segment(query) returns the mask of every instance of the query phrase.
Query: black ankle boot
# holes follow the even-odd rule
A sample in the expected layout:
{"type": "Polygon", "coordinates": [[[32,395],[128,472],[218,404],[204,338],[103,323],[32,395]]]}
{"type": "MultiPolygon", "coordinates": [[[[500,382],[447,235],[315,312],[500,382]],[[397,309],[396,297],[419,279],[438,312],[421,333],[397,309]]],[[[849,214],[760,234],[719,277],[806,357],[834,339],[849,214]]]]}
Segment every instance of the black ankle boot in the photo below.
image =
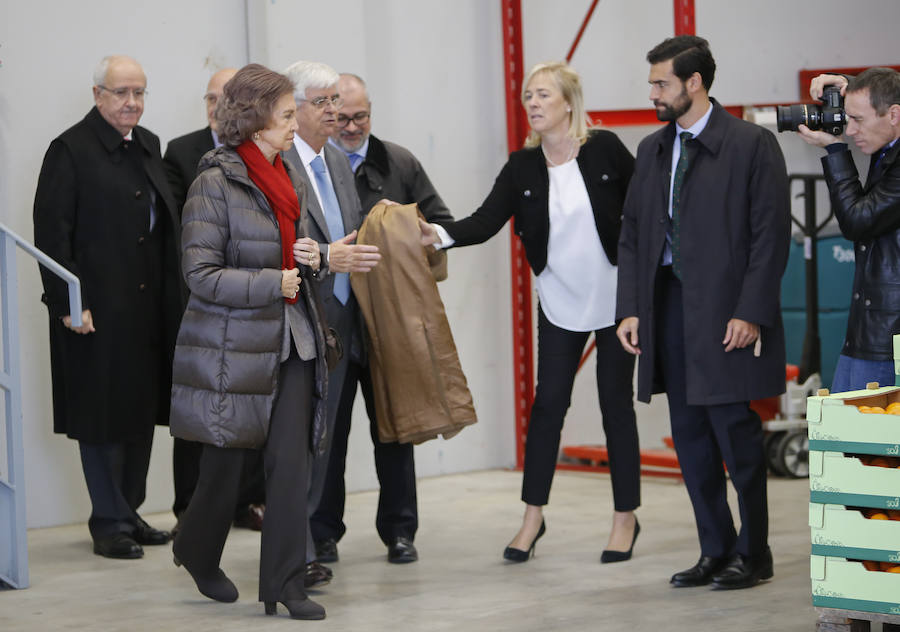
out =
{"type": "MultiPolygon", "coordinates": [[[[312,620],[321,620],[325,618],[326,614],[324,607],[317,603],[307,598],[302,600],[285,600],[280,602],[288,609],[291,619],[312,620]]],[[[277,602],[273,601],[265,601],[265,615],[275,615],[277,611],[277,602]]]]}
{"type": "MultiPolygon", "coordinates": [[[[228,603],[235,602],[239,595],[236,587],[220,568],[209,574],[201,574],[193,572],[187,565],[184,565],[185,570],[190,574],[200,593],[211,599],[222,602],[228,603]]],[[[176,555],[174,559],[175,566],[182,566],[182,563],[176,555]]]]}

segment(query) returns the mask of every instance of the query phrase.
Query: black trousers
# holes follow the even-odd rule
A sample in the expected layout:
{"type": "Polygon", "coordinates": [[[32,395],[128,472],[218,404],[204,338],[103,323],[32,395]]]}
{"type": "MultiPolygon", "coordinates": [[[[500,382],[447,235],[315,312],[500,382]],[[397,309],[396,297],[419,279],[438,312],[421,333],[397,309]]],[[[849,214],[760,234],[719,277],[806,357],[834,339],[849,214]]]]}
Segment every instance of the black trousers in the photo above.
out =
{"type": "Polygon", "coordinates": [[[142,522],[136,511],[146,497],[146,480],[149,467],[153,436],[153,427],[149,427],[147,435],[125,442],[96,444],[79,441],[79,447],[83,470],[93,509],[88,522],[89,529],[93,539],[103,538],[120,532],[132,534],[142,522]]]}
{"type": "MultiPolygon", "coordinates": [[[[315,362],[300,360],[293,348],[289,359],[280,365],[279,390],[273,408],[267,441],[262,451],[265,466],[267,508],[262,530],[259,578],[259,601],[277,601],[306,598],[304,586],[310,431],[315,362]]],[[[188,507],[181,517],[181,526],[174,545],[175,555],[192,571],[199,574],[211,573],[218,569],[238,496],[243,463],[250,450],[203,445],[198,484],[188,507]]]]}
{"type": "Polygon", "coordinates": [[[666,267],[661,270],[657,294],[657,359],[661,368],[668,399],[673,440],[695,515],[702,555],[727,558],[736,552],[748,556],[760,555],[766,550],[768,526],[766,465],[761,421],[745,402],[706,406],[687,404],[686,397],[684,325],[681,282],[666,267]],[[726,495],[727,491],[723,459],[737,494],[741,519],[740,535],[736,534],[726,495]]]}
{"type": "MultiPolygon", "coordinates": [[[[570,402],[577,367],[589,336],[589,332],[573,332],[552,325],[539,307],[538,320],[538,381],[527,434],[522,493],[522,501],[533,506],[547,504],[558,455],[561,430],[570,402]]],[[[623,349],[616,336],[616,326],[596,330],[596,376],[599,402],[609,455],[609,462],[615,511],[632,511],[640,505],[640,461],[638,436],[633,401],[634,357],[623,349]]]]}
{"type": "MultiPolygon", "coordinates": [[[[172,509],[174,514],[179,517],[187,507],[197,485],[201,460],[204,444],[175,438],[173,442],[173,476],[175,496],[172,509]]],[[[251,504],[265,504],[265,476],[261,452],[254,451],[246,453],[242,469],[239,493],[235,509],[235,518],[251,504]]]]}
{"type": "Polygon", "coordinates": [[[409,443],[384,443],[379,441],[371,378],[368,368],[350,361],[342,388],[332,440],[322,496],[317,508],[311,516],[312,537],[317,541],[332,538],[339,540],[345,533],[346,527],[343,521],[346,493],[344,480],[348,439],[350,433],[352,409],[358,383],[362,392],[370,424],[370,434],[373,442],[375,466],[380,488],[375,528],[383,542],[388,545],[399,536],[414,540],[418,525],[416,483],[413,445],[409,443]]]}

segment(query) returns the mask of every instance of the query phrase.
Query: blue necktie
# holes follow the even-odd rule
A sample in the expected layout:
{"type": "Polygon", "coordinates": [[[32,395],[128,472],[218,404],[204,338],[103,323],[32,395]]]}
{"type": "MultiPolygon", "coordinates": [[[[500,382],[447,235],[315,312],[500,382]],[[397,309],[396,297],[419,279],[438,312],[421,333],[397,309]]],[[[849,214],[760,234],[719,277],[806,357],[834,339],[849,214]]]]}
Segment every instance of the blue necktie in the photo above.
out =
{"type": "Polygon", "coordinates": [[[676,277],[681,279],[680,238],[680,196],[681,188],[688,165],[688,155],[686,141],[694,135],[684,130],[680,135],[680,143],[681,147],[679,159],[676,165],[672,194],[672,233],[671,237],[672,263],[672,270],[676,277]]]}
{"type": "Polygon", "coordinates": [[[352,171],[355,173],[357,169],[363,160],[363,156],[357,153],[349,153],[348,156],[351,166],[352,171]]]}
{"type": "MultiPolygon", "coordinates": [[[[310,165],[314,173],[321,200],[326,221],[332,242],[336,241],[345,236],[345,232],[340,207],[331,183],[327,176],[324,162],[320,156],[316,156],[310,165]]],[[[350,285],[348,273],[336,273],[334,283],[334,296],[345,305],[350,295],[350,285]]]]}

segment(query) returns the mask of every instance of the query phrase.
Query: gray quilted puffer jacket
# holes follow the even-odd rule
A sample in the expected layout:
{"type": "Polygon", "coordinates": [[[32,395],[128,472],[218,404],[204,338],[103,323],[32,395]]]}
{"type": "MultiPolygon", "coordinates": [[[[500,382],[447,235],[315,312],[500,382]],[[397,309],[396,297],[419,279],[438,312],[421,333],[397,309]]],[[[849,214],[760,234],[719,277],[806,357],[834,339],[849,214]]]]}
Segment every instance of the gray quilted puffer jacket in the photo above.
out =
{"type": "MultiPolygon", "coordinates": [[[[273,404],[279,387],[278,378],[285,322],[284,301],[281,292],[281,242],[276,218],[261,190],[250,180],[243,162],[234,150],[220,148],[206,154],[200,162],[200,174],[190,188],[182,219],[183,274],[191,293],[177,338],[174,361],[170,427],[172,436],[222,447],[259,448],[265,443],[273,404]]],[[[327,369],[325,365],[324,326],[313,295],[315,282],[306,266],[299,266],[302,275],[301,292],[317,338],[316,372],[310,445],[313,453],[320,453],[325,443],[327,369]]],[[[290,164],[284,163],[304,208],[305,185],[290,164]]]]}

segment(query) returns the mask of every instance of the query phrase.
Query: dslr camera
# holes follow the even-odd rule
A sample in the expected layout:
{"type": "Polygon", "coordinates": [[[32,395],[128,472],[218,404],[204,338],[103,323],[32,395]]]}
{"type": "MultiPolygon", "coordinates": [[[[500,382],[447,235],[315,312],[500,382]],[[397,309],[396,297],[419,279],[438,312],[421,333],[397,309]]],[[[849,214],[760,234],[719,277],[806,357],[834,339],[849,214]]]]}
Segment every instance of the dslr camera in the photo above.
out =
{"type": "Polygon", "coordinates": [[[830,85],[823,88],[822,105],[814,104],[807,104],[784,106],[777,106],[777,132],[790,131],[798,131],[798,125],[803,124],[813,131],[821,130],[834,136],[840,136],[846,124],[846,115],[844,109],[844,99],[841,95],[839,86],[830,85]]]}

